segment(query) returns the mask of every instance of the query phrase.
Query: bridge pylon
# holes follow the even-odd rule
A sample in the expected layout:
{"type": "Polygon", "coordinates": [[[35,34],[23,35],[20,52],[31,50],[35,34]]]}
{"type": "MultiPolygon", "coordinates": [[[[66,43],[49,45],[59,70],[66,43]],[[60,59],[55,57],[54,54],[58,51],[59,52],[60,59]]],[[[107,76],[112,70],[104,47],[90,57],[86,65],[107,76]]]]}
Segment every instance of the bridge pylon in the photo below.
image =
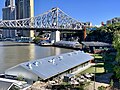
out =
{"type": "Polygon", "coordinates": [[[54,42],[56,42],[60,41],[60,31],[53,31],[55,32],[51,32],[51,35],[50,40],[54,40],[54,42]]]}

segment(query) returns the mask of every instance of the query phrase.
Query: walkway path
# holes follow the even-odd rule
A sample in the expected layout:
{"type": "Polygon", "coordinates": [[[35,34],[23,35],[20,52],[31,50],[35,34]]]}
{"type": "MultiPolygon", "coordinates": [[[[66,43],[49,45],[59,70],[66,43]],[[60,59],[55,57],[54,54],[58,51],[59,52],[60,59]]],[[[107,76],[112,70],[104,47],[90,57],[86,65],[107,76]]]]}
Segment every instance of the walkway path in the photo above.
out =
{"type": "Polygon", "coordinates": [[[98,90],[98,87],[102,86],[107,87],[111,86],[110,85],[109,82],[110,84],[110,77],[114,74],[112,73],[106,73],[108,74],[99,75],[101,76],[96,76],[96,78],[95,83],[93,80],[91,83],[87,88],[86,90],[98,90]]]}

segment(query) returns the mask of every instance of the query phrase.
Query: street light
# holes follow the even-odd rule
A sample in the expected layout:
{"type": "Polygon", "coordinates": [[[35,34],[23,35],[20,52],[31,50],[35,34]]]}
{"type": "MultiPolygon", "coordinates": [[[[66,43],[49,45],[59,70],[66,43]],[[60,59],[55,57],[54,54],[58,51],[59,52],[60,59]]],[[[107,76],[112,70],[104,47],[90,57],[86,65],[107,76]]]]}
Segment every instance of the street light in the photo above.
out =
{"type": "Polygon", "coordinates": [[[95,55],[94,57],[94,61],[95,65],[94,68],[95,66],[94,71],[94,90],[96,90],[95,87],[95,83],[96,77],[95,79],[96,75],[95,76],[96,72],[96,66],[95,55]]]}

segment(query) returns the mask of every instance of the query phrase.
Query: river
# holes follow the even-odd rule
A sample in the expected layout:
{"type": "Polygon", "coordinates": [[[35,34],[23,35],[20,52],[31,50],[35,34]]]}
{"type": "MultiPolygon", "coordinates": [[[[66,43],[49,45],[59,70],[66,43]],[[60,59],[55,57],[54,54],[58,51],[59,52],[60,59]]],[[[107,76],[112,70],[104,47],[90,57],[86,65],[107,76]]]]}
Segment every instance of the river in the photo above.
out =
{"type": "Polygon", "coordinates": [[[38,46],[34,44],[26,43],[22,43],[6,42],[0,42],[0,73],[2,73],[7,69],[21,63],[32,60],[43,58],[50,56],[57,55],[64,53],[65,53],[73,51],[72,49],[68,49],[55,47],[44,47],[38,46]]]}

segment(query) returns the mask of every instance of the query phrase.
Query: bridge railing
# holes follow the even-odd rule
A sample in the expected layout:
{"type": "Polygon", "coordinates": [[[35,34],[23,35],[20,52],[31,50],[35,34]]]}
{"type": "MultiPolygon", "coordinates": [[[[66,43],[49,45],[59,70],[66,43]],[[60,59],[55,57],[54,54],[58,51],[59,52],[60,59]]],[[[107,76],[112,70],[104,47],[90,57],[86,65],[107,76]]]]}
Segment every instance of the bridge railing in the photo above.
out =
{"type": "Polygon", "coordinates": [[[17,28],[15,29],[20,28],[44,28],[48,29],[46,28],[51,29],[69,29],[67,30],[71,29],[76,30],[81,30],[83,25],[81,24],[83,23],[79,22],[76,20],[72,18],[65,13],[61,10],[58,8],[54,8],[38,16],[24,19],[14,20],[6,20],[0,21],[0,28],[5,28],[3,27],[12,28],[17,28]]]}

